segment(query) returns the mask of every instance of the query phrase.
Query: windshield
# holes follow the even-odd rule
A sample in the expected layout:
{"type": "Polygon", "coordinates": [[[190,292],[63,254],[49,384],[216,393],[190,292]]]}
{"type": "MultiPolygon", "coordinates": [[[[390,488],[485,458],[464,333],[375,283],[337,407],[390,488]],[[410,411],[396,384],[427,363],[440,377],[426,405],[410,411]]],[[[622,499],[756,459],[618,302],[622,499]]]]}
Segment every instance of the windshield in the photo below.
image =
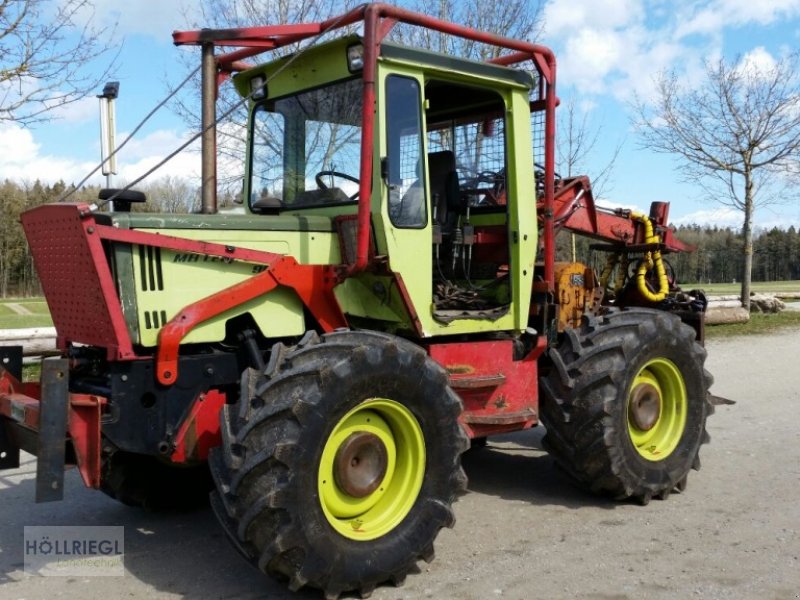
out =
{"type": "Polygon", "coordinates": [[[298,208],[357,201],[361,133],[362,87],[360,79],[353,79],[276,100],[268,100],[255,108],[251,124],[250,206],[256,211],[272,208],[298,208]]]}

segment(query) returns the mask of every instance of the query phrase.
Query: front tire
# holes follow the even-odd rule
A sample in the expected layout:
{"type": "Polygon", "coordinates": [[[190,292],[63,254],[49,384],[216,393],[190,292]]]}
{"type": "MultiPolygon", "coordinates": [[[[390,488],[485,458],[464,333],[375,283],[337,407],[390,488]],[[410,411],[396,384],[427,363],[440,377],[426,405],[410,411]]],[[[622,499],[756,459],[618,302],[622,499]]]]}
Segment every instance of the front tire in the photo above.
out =
{"type": "Polygon", "coordinates": [[[400,584],[419,559],[432,560],[434,539],[441,527],[455,524],[451,503],[467,481],[460,466],[460,455],[469,443],[457,421],[462,403],[449,387],[446,373],[420,347],[392,335],[347,331],[322,336],[308,335],[293,349],[276,344],[264,374],[246,371],[238,404],[225,406],[221,418],[223,445],[211,453],[210,462],[218,490],[212,496],[212,506],[238,549],[264,572],[287,580],[294,591],[306,585],[322,589],[329,598],[354,589],[367,596],[376,586],[388,580],[400,584]]]}
{"type": "Polygon", "coordinates": [[[695,340],[695,332],[674,315],[657,310],[635,309],[616,311],[601,317],[585,316],[579,329],[567,331],[560,342],[549,351],[549,364],[541,379],[541,417],[548,431],[542,442],[559,465],[578,482],[594,492],[613,496],[618,499],[633,498],[644,504],[654,497],[665,498],[673,491],[684,491],[689,470],[700,468],[699,449],[709,438],[705,428],[706,419],[714,410],[708,399],[708,389],[714,379],[702,368],[707,353],[695,340]]]}

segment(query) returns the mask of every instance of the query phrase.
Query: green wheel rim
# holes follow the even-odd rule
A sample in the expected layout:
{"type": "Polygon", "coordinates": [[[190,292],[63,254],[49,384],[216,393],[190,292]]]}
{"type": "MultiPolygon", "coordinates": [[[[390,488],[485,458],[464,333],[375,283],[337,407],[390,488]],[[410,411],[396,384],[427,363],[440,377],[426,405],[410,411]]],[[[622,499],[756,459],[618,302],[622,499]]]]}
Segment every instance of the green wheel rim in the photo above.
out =
{"type": "Polygon", "coordinates": [[[639,455],[650,461],[664,460],[674,452],[683,435],[686,425],[688,402],[685,382],[679,369],[671,360],[659,358],[647,362],[640,370],[633,381],[628,395],[627,412],[627,421],[628,433],[632,443],[639,455]]]}
{"type": "Polygon", "coordinates": [[[340,419],[327,439],[323,450],[318,473],[318,488],[321,507],[328,522],[338,533],[350,539],[365,541],[372,540],[387,534],[405,518],[415,503],[423,483],[426,460],[424,437],[418,421],[405,405],[389,399],[373,398],[359,404],[340,419]],[[382,468],[374,468],[373,485],[363,488],[362,493],[354,494],[346,475],[342,474],[342,453],[347,454],[352,439],[366,440],[366,446],[373,449],[371,456],[379,455],[378,461],[382,468]]]}

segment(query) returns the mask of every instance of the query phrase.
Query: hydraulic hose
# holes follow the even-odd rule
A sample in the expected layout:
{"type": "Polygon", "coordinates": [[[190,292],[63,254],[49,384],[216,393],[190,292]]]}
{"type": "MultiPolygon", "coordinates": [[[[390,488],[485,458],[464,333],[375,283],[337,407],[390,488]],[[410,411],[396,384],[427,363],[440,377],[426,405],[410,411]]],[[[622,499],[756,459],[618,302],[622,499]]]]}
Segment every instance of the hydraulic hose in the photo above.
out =
{"type": "MultiPolygon", "coordinates": [[[[660,249],[646,252],[643,259],[640,263],[636,274],[637,288],[644,298],[654,303],[663,301],[666,297],[669,290],[669,284],[660,249]],[[646,274],[654,268],[658,279],[658,290],[654,292],[649,289],[646,279],[646,274]]],[[[652,222],[648,216],[637,212],[631,212],[631,218],[640,222],[645,226],[645,244],[660,244],[661,240],[659,235],[655,233],[652,222]]]]}
{"type": "Polygon", "coordinates": [[[614,288],[614,293],[618,295],[623,289],[625,285],[628,272],[629,262],[627,253],[621,253],[620,261],[614,288]]]}
{"type": "Polygon", "coordinates": [[[611,275],[619,259],[619,254],[610,254],[607,259],[606,263],[600,277],[599,283],[602,290],[606,289],[611,275]]]}

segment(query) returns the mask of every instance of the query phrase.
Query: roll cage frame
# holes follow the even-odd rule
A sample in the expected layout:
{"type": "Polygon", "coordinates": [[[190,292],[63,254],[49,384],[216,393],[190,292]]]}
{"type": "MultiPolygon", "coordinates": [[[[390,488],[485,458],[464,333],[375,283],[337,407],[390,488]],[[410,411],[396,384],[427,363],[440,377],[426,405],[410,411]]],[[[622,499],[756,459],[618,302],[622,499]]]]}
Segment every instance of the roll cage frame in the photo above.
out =
{"type": "Polygon", "coordinates": [[[413,25],[497,47],[508,52],[486,62],[502,66],[509,66],[531,60],[538,73],[538,98],[532,103],[532,107],[545,112],[544,143],[544,194],[539,200],[544,256],[544,280],[549,290],[554,288],[555,231],[554,223],[555,163],[556,60],[553,51],[544,46],[466,27],[387,4],[372,3],[359,6],[346,13],[320,22],[227,29],[208,29],[173,32],[173,40],[176,45],[201,45],[203,60],[202,73],[203,105],[202,184],[203,212],[216,212],[216,159],[215,104],[218,87],[234,73],[254,67],[245,60],[262,53],[313,38],[363,21],[363,105],[361,134],[360,183],[357,217],[357,238],[355,260],[341,271],[341,278],[363,271],[369,265],[370,229],[370,201],[373,182],[373,158],[375,111],[368,108],[375,105],[377,63],[382,42],[398,23],[413,25]],[[238,48],[215,55],[215,47],[238,48]]]}

